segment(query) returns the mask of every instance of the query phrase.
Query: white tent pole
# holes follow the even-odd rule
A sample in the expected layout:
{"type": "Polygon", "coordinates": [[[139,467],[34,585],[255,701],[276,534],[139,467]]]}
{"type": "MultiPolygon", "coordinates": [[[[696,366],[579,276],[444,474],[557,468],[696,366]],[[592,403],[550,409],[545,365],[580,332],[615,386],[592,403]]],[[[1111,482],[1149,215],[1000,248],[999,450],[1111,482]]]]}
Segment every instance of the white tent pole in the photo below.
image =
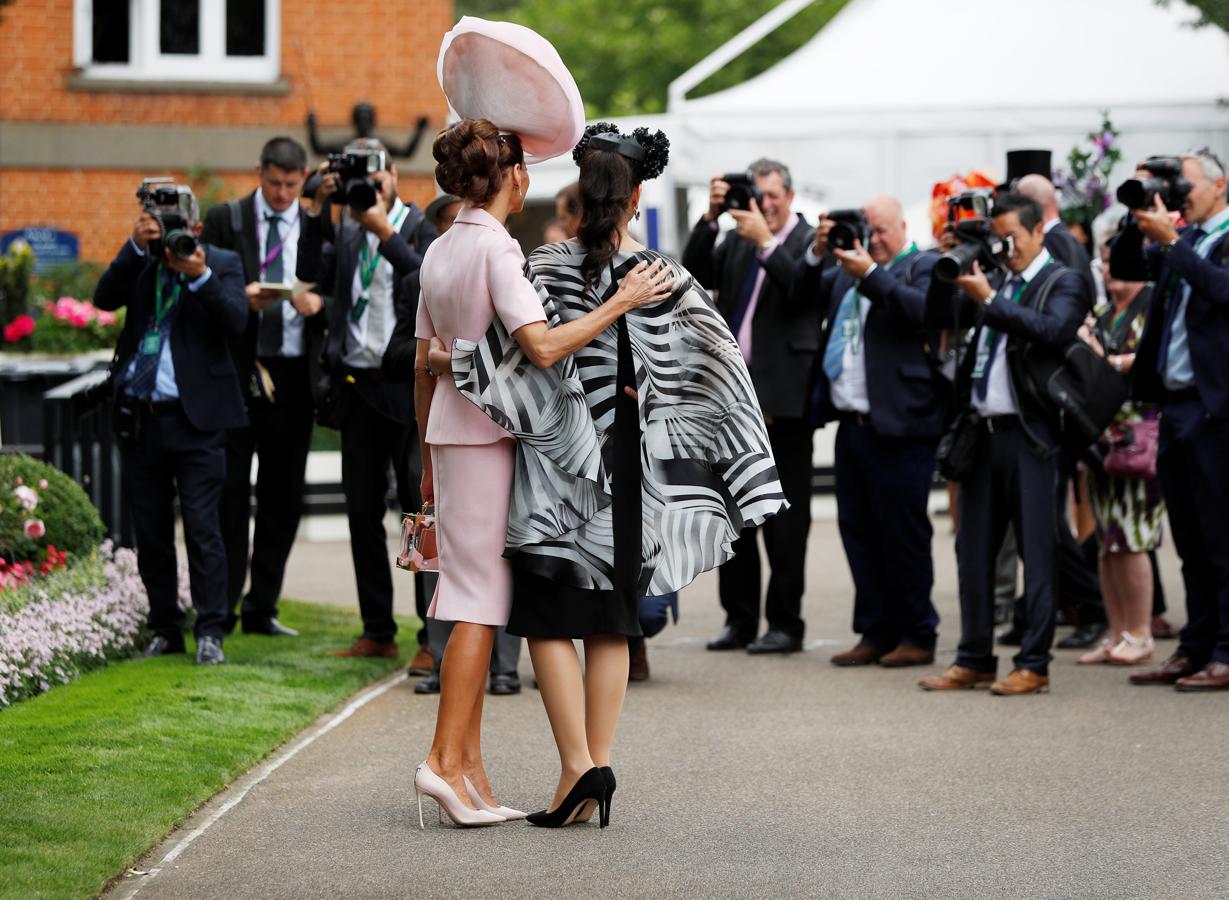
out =
{"type": "Polygon", "coordinates": [[[786,0],[777,6],[671,82],[668,88],[668,111],[675,112],[684,104],[687,91],[695,87],[806,7],[812,4],[815,0],[786,0]]]}

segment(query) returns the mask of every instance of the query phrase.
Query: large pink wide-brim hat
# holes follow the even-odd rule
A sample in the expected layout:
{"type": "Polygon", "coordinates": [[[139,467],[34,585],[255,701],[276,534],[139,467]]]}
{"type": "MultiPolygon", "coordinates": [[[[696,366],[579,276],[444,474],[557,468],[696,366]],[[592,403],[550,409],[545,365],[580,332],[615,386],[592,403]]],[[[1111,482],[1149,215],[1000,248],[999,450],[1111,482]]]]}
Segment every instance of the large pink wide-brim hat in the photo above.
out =
{"type": "Polygon", "coordinates": [[[541,162],[571,151],[581,138],[584,128],[583,102],[574,79],[553,46],[543,37],[525,26],[465,16],[444,36],[437,63],[438,80],[451,107],[462,118],[487,118],[502,131],[519,135],[528,162],[541,162]]]}

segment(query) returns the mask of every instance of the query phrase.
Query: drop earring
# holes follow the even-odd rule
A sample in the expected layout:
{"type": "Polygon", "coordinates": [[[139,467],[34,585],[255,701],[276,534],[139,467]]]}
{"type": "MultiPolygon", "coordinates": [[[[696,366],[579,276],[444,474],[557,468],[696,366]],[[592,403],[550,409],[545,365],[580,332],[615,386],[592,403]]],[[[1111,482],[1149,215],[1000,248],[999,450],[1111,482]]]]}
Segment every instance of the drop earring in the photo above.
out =
{"type": "Polygon", "coordinates": [[[641,213],[639,208],[637,208],[634,215],[634,219],[638,221],[639,221],[641,217],[641,213]]]}

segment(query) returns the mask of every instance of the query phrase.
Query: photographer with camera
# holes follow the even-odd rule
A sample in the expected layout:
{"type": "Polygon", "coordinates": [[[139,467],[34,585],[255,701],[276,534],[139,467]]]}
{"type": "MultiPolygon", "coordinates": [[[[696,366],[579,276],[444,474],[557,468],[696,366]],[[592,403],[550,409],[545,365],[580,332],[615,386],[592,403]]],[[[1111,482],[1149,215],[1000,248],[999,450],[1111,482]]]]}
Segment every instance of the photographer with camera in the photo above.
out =
{"type": "Polygon", "coordinates": [[[249,310],[247,329],[230,345],[245,391],[250,426],[227,432],[227,482],[220,512],[228,562],[228,632],[241,617],[243,633],[290,636],[298,633],[277,620],[277,607],[287,562],[301,518],[306,467],[314,419],[311,369],[319,355],[325,332],[321,295],[307,290],[292,295],[301,218],[300,195],[307,172],[307,155],[302,145],[287,137],[274,137],[263,146],[258,162],[258,188],[244,197],[213,206],[206,215],[202,237],[207,243],[237,252],[242,259],[249,310]],[[242,594],[249,570],[249,529],[251,522],[251,474],[253,454],[260,456],[256,485],[257,512],[250,548],[251,585],[246,595],[242,594]]]}
{"type": "MultiPolygon", "coordinates": [[[[967,455],[959,467],[960,495],[957,541],[962,634],[955,663],[944,674],[923,679],[919,685],[925,690],[954,690],[989,684],[993,693],[1006,696],[1048,691],[1048,667],[1054,630],[1060,440],[1061,430],[1057,415],[1036,391],[1026,361],[1035,349],[1056,354],[1072,344],[1091,306],[1081,277],[1055,261],[1044,247],[1043,213],[1036,201],[1011,191],[996,198],[987,222],[981,219],[957,221],[957,232],[977,236],[945,254],[935,266],[935,279],[951,279],[963,294],[953,313],[963,327],[975,322],[976,330],[957,374],[961,414],[953,427],[967,455]],[[995,561],[1008,526],[1015,531],[1024,563],[1026,629],[1010,675],[996,682],[997,660],[993,651],[995,561]],[[985,265],[1004,266],[1006,274],[994,273],[993,283],[982,270],[985,265]]],[[[935,325],[950,326],[952,321],[940,319],[935,325]]]]}
{"type": "Polygon", "coordinates": [[[1130,677],[1133,684],[1173,684],[1180,691],[1229,690],[1229,482],[1224,473],[1229,454],[1229,211],[1227,204],[1225,164],[1205,148],[1180,158],[1152,158],[1141,165],[1148,177],[1130,180],[1118,190],[1118,198],[1133,210],[1133,219],[1113,247],[1110,272],[1123,279],[1142,272],[1157,286],[1131,372],[1135,400],[1161,403],[1157,469],[1176,548],[1182,560],[1188,617],[1177,651],[1156,670],[1130,677]],[[1179,229],[1172,215],[1180,210],[1188,224],[1179,229]],[[1143,248],[1142,237],[1152,244],[1143,248]]]}
{"type": "Polygon", "coordinates": [[[241,261],[235,253],[197,242],[201,230],[197,203],[189,188],[173,184],[170,179],[147,179],[137,193],[144,209],[134,224],[132,236],[100,279],[93,300],[103,310],[128,309],[111,368],[114,426],[120,441],[124,497],[131,510],[138,552],[138,566],[150,603],[148,626],[154,635],[144,654],[154,656],[184,652],[184,611],[179,607],[174,502],[179,501],[189,562],[192,605],[195,611],[196,663],[204,665],[224,663],[222,644],[226,621],[226,559],[218,513],[226,468],[225,431],[247,424],[241,390],[226,341],[242,333],[248,318],[241,261]]]}
{"type": "Polygon", "coordinates": [[[925,298],[937,256],[909,242],[902,206],[896,198],[884,195],[868,200],[863,210],[832,212],[820,221],[795,285],[797,301],[818,305],[823,323],[821,364],[817,366],[812,400],[814,423],[840,422],[835,444],[836,496],[840,533],[855,586],[853,626],[860,639],[856,646],[831,658],[837,666],[883,665],[893,667],[932,664],[939,618],[930,598],[933,581],[932,532],[927,505],[933,478],[935,447],[945,424],[947,383],[936,374],[933,353],[938,338],[924,326],[925,298]],[[840,265],[823,268],[821,264],[830,251],[840,265]]]}
{"type": "Polygon", "coordinates": [[[703,287],[716,291],[716,304],[741,349],[763,412],[782,487],[790,507],[757,529],[745,529],[735,543],[735,555],[719,569],[719,596],[727,615],[725,629],[706,646],[711,650],[745,649],[751,653],[791,653],[801,650],[805,624],[801,616],[807,536],[809,532],[813,426],[805,419],[810,374],[818,348],[819,323],[812,306],[791,297],[792,284],[814,232],[791,208],[794,196],[789,169],[781,163],[763,158],[751,164],[748,172],[711,179],[709,208],[693,228],[681,260],[703,287]],[[771,574],[764,606],[769,630],[759,638],[761,579],[757,532],[762,530],[771,574]],[[735,221],[735,231],[718,241],[718,219],[727,211],[735,221]]]}
{"type": "Polygon", "coordinates": [[[324,364],[331,380],[321,413],[341,431],[342,476],[363,632],[351,646],[334,655],[397,657],[392,576],[383,524],[390,466],[393,470],[400,507],[407,512],[421,507],[417,474],[411,470],[411,451],[418,444],[408,378],[387,376],[382,369],[383,357],[398,323],[415,319],[419,292],[417,276],[424,252],[438,233],[415,204],[403,202],[397,195],[397,173],[380,142],[370,138],[349,143],[345,151],[321,166],[322,180],[305,209],[298,249],[297,273],[300,280],[316,283],[327,296],[329,330],[324,350],[324,364]],[[332,241],[325,238],[324,203],[330,199],[345,209],[332,241]]]}

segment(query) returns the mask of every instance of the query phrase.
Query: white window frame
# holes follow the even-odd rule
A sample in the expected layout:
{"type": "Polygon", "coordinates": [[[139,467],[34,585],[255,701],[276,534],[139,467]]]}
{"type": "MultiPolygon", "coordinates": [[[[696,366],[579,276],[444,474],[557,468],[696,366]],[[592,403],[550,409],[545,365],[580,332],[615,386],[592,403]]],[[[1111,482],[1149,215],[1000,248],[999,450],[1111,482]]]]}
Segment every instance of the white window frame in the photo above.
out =
{"type": "Polygon", "coordinates": [[[160,50],[160,0],[130,0],[129,62],[125,63],[95,63],[92,58],[93,0],[74,0],[74,63],[82,78],[93,80],[122,80],[170,82],[273,83],[280,78],[281,0],[248,0],[264,4],[266,46],[264,56],[228,57],[225,52],[226,0],[200,0],[200,53],[195,55],[163,54],[160,50]]]}

